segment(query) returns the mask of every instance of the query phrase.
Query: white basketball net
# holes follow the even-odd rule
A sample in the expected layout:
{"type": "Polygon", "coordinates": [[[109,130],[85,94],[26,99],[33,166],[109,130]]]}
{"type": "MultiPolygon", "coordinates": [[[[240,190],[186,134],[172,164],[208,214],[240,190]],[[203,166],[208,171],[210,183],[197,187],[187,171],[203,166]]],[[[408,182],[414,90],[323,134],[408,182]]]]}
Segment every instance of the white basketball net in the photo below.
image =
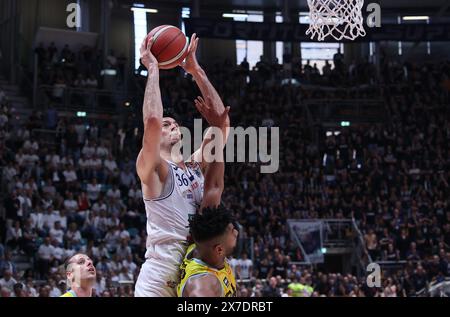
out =
{"type": "Polygon", "coordinates": [[[364,0],[308,0],[310,25],[306,33],[307,35],[311,34],[311,39],[320,41],[324,41],[326,37],[330,36],[339,41],[343,39],[353,40],[357,37],[366,35],[363,25],[362,8],[364,0]]]}

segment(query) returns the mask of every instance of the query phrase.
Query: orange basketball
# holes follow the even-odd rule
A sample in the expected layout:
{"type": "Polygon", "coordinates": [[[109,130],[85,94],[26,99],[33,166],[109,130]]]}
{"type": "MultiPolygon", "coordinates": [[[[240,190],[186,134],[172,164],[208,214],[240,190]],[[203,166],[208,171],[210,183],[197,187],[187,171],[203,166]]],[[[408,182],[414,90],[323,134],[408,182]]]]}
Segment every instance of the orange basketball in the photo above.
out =
{"type": "Polygon", "coordinates": [[[147,39],[150,40],[153,36],[153,43],[151,49],[152,54],[155,56],[159,63],[159,69],[170,69],[179,65],[185,58],[188,52],[188,48],[189,44],[184,33],[177,27],[170,25],[163,25],[155,28],[148,34],[147,39]]]}

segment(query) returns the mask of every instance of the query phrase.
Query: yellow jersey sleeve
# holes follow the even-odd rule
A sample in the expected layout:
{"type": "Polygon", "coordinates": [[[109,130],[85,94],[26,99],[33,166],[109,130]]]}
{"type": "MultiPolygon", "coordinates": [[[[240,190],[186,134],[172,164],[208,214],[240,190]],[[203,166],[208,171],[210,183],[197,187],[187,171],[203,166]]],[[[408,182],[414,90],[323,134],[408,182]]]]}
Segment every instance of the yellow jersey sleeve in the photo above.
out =
{"type": "Polygon", "coordinates": [[[207,264],[200,260],[192,257],[193,252],[195,249],[195,245],[191,245],[188,249],[185,257],[180,267],[180,282],[177,288],[177,296],[182,298],[184,288],[187,282],[191,277],[205,274],[211,274],[216,276],[220,282],[222,289],[222,297],[237,297],[236,287],[236,283],[234,275],[231,268],[225,259],[225,265],[223,269],[219,270],[209,267],[207,264]]]}
{"type": "Polygon", "coordinates": [[[77,297],[75,293],[73,291],[69,291],[60,296],[61,297],[77,297]]]}

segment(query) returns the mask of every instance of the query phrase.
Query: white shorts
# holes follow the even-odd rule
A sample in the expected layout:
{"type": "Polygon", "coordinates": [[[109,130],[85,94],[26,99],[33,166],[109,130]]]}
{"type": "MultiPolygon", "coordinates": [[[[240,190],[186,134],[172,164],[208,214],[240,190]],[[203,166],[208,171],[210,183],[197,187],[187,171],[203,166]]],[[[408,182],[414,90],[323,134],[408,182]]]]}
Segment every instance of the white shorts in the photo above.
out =
{"type": "MultiPolygon", "coordinates": [[[[180,280],[180,272],[179,268],[183,258],[185,249],[183,246],[179,245],[174,248],[178,251],[176,252],[169,252],[168,246],[157,246],[148,253],[152,254],[152,251],[160,256],[156,257],[150,255],[142,266],[135,286],[135,297],[177,297],[176,288],[180,280]]],[[[172,245],[171,250],[175,247],[172,245]]]]}

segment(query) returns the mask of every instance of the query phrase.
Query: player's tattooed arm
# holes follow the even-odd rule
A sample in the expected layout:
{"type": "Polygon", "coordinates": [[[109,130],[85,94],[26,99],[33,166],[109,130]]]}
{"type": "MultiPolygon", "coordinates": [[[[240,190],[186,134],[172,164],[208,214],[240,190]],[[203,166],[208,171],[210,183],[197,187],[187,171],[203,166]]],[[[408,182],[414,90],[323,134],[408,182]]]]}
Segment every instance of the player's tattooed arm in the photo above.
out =
{"type": "Polygon", "coordinates": [[[165,164],[161,164],[162,162],[160,155],[160,142],[162,130],[162,123],[163,111],[159,81],[159,73],[158,62],[150,50],[152,41],[148,41],[145,38],[140,48],[141,56],[141,61],[148,71],[148,75],[143,105],[143,112],[144,132],[142,144],[142,148],[138,156],[136,163],[137,173],[142,183],[145,185],[144,192],[145,197],[149,198],[153,198],[158,196],[161,190],[164,179],[168,172],[168,168],[165,164]]]}
{"type": "Polygon", "coordinates": [[[155,56],[151,52],[151,46],[152,40],[148,41],[146,37],[140,47],[141,60],[142,64],[147,68],[148,72],[147,84],[146,84],[144,100],[143,107],[143,113],[144,125],[146,124],[146,120],[153,117],[159,119],[162,125],[163,110],[161,98],[161,94],[159,84],[159,73],[158,62],[155,56]]]}

